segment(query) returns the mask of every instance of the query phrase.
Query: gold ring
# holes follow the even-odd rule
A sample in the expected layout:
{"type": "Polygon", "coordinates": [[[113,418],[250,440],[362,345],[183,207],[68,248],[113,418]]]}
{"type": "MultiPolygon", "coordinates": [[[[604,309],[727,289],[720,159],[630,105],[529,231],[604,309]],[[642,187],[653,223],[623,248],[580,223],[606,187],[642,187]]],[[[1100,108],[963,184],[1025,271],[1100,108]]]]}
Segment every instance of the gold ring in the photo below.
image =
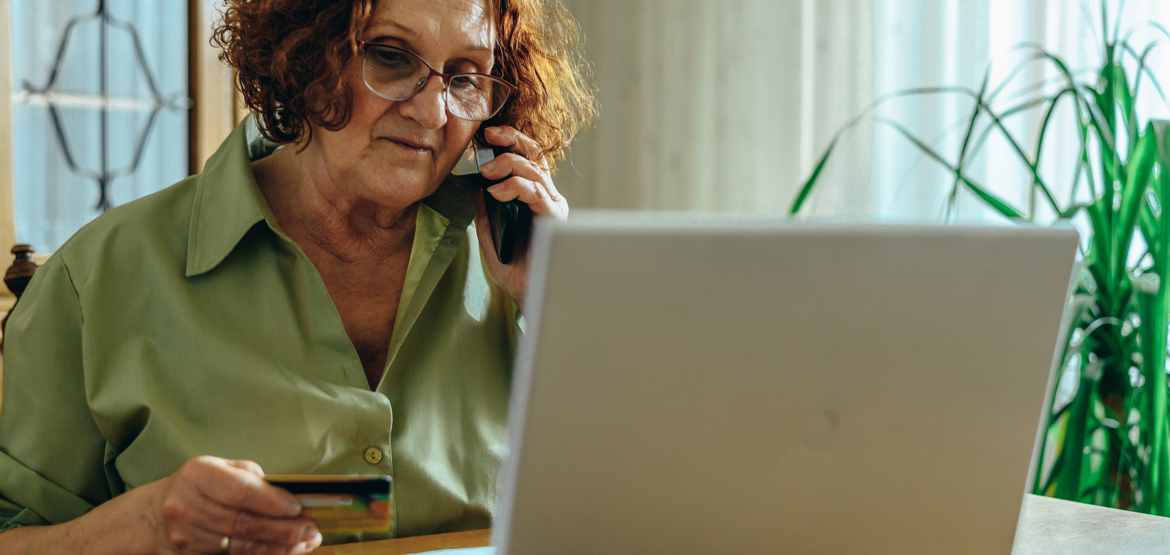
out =
{"type": "Polygon", "coordinates": [[[224,552],[228,552],[230,547],[231,538],[228,536],[224,536],[220,543],[220,549],[224,551],[224,552]]]}

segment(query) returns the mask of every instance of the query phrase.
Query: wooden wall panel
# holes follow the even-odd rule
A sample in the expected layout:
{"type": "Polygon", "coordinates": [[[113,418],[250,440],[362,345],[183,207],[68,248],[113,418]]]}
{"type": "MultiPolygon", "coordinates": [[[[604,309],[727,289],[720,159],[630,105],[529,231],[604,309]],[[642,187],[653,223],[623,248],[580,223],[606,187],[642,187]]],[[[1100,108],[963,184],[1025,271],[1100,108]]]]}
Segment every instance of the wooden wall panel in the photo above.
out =
{"type": "MultiPolygon", "coordinates": [[[[0,76],[0,253],[6,254],[16,240],[16,232],[14,215],[12,149],[12,67],[10,45],[10,0],[0,0],[0,76]]],[[[11,296],[6,288],[1,288],[5,296],[11,296]]],[[[2,267],[6,268],[8,264],[7,260],[2,267]]],[[[5,256],[0,259],[10,258],[5,256]]]]}
{"type": "Polygon", "coordinates": [[[190,42],[189,56],[190,62],[190,93],[194,102],[190,115],[190,161],[191,173],[200,173],[204,163],[218,148],[234,127],[247,114],[239,107],[233,83],[232,71],[218,60],[219,51],[210,44],[212,29],[218,18],[223,0],[190,0],[189,8],[190,42]]]}
{"type": "MultiPolygon", "coordinates": [[[[12,82],[12,67],[10,47],[10,0],[0,0],[0,247],[4,253],[15,241],[16,233],[14,216],[12,150],[12,105],[11,100],[12,82]]],[[[0,287],[0,314],[6,313],[16,299],[5,287],[0,287]]],[[[0,356],[0,387],[2,387],[3,365],[0,356]]],[[[9,263],[5,260],[0,267],[6,269],[9,263]]],[[[1,261],[9,257],[0,257],[1,261]]]]}

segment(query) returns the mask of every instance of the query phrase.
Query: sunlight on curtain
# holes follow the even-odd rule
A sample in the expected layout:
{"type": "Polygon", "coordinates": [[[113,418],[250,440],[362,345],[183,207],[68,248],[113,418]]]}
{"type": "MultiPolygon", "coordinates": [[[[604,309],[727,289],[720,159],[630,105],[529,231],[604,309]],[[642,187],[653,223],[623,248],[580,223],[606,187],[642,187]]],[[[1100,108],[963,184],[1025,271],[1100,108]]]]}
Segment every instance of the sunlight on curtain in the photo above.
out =
{"type": "MultiPolygon", "coordinates": [[[[637,0],[569,0],[565,3],[579,20],[601,93],[602,118],[574,147],[556,182],[576,206],[587,207],[784,212],[837,129],[879,97],[902,89],[951,85],[978,91],[990,66],[991,87],[998,86],[1027,55],[1019,46],[1030,41],[1068,60],[1075,71],[1100,64],[1101,18],[1098,0],[637,0]]],[[[937,221],[942,215],[953,178],[897,132],[869,121],[844,134],[806,213],[816,216],[937,221]]],[[[902,124],[934,146],[952,164],[956,159],[973,105],[963,94],[936,94],[889,102],[877,114],[902,124]]],[[[973,178],[1022,209],[1028,207],[1028,175],[1005,139],[992,134],[975,163],[973,178]]],[[[1068,201],[1078,140],[1070,104],[1059,109],[1039,168],[1068,201]]],[[[1127,0],[1121,30],[1135,29],[1134,40],[1140,44],[1159,37],[1145,22],[1158,21],[1170,28],[1170,3],[1163,0],[1127,0]]],[[[1029,63],[995,99],[998,112],[1019,103],[1033,83],[1061,84],[1052,65],[1029,63]]],[[[1038,112],[1011,117],[1005,124],[1034,157],[1038,112]]],[[[962,221],[994,221],[999,218],[964,191],[959,196],[955,218],[962,221]]],[[[1165,102],[1147,82],[1138,98],[1144,117],[1170,118],[1165,102]]],[[[1151,55],[1150,64],[1170,82],[1170,38],[1162,37],[1165,44],[1151,55]]],[[[1108,0],[1111,19],[1118,0],[1108,0]]]]}
{"type": "MultiPolygon", "coordinates": [[[[922,87],[957,86],[977,92],[986,80],[989,91],[1004,86],[991,106],[1001,113],[1037,95],[1039,89],[1053,94],[1065,84],[1055,64],[1034,60],[1034,50],[1023,46],[1032,43],[1064,59],[1077,76],[1092,79],[1092,69],[1100,66],[1102,29],[1099,3],[1095,0],[1074,1],[960,0],[873,0],[873,100],[900,90],[922,87]]],[[[883,125],[865,124],[856,133],[869,136],[872,143],[839,150],[809,208],[816,215],[935,221],[943,218],[954,177],[893,128],[883,125]],[[851,160],[864,159],[866,148],[873,162],[867,179],[858,180],[851,160]],[[837,199],[866,193],[873,202],[865,206],[841,204],[837,199]]],[[[876,115],[900,123],[933,147],[950,164],[956,164],[973,108],[973,99],[962,93],[915,96],[892,101],[879,108],[876,115]]],[[[1030,170],[1002,134],[992,132],[980,154],[972,159],[974,180],[1021,210],[1029,209],[1030,170]]],[[[1071,202],[1073,172],[1080,145],[1072,104],[1066,101],[1055,113],[1038,170],[1062,203],[1071,202]]],[[[1128,0],[1120,26],[1123,36],[1129,29],[1139,49],[1150,40],[1170,41],[1149,25],[1151,21],[1170,26],[1170,4],[1161,0],[1128,0]]],[[[1043,111],[1033,110],[1006,119],[1005,126],[1020,143],[1028,157],[1035,157],[1037,137],[1043,111]]],[[[964,189],[960,189],[952,220],[973,222],[1002,221],[1001,217],[964,189]]],[[[1140,114],[1145,118],[1170,118],[1170,108],[1147,80],[1139,94],[1140,114]]],[[[1170,77],[1170,44],[1163,44],[1149,59],[1150,67],[1165,78],[1170,77]]],[[[1115,21],[1118,2],[1108,2],[1109,21],[1115,21]]],[[[846,66],[824,67],[830,72],[850,71],[846,66]]],[[[976,132],[981,133],[992,123],[985,117],[976,132]]],[[[1036,209],[1042,219],[1053,216],[1041,206],[1036,209]]]]}
{"type": "Polygon", "coordinates": [[[789,99],[788,89],[797,90],[800,68],[799,0],[795,3],[751,0],[567,0],[566,5],[580,21],[585,37],[586,56],[594,67],[603,112],[598,124],[573,147],[557,178],[557,185],[576,207],[744,210],[752,206],[782,206],[786,193],[777,189],[753,186],[764,176],[791,181],[798,175],[799,136],[789,131],[800,127],[800,99],[789,99]],[[764,64],[760,52],[772,53],[764,64]]]}

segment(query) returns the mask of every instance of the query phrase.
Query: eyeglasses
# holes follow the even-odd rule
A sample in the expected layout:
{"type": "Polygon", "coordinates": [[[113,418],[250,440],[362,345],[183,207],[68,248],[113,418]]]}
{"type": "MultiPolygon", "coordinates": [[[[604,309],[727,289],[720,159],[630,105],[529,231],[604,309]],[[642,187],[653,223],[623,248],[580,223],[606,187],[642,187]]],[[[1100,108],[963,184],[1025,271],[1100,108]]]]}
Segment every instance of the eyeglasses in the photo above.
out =
{"type": "Polygon", "coordinates": [[[516,87],[498,78],[478,73],[464,73],[446,74],[435,70],[424,60],[412,53],[396,47],[359,41],[358,45],[364,51],[363,78],[368,88],[380,97],[395,101],[407,101],[424,88],[432,76],[439,76],[443,83],[444,100],[448,111],[457,118],[472,121],[485,121],[499,113],[516,87]]]}

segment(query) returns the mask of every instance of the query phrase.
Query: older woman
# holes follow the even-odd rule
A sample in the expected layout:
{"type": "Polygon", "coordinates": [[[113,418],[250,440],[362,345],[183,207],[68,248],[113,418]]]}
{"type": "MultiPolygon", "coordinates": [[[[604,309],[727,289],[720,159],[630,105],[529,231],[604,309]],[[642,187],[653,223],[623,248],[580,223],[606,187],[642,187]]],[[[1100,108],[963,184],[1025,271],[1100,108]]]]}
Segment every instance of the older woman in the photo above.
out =
{"type": "Polygon", "coordinates": [[[81,230],[42,267],[9,322],[0,450],[0,553],[302,553],[322,544],[490,526],[498,467],[505,452],[505,413],[526,261],[502,266],[493,255],[481,192],[464,190],[449,174],[479,127],[486,124],[486,139],[511,151],[483,169],[485,177],[503,181],[487,191],[499,201],[519,199],[540,215],[563,218],[569,208],[549,177],[556,158],[593,112],[592,98],[579,73],[568,14],[539,0],[233,0],[216,35],[254,118],[235,130],[199,175],[108,213],[81,230]],[[388,474],[395,480],[390,534],[322,537],[291,495],[259,479],[264,473],[388,474]]]}

